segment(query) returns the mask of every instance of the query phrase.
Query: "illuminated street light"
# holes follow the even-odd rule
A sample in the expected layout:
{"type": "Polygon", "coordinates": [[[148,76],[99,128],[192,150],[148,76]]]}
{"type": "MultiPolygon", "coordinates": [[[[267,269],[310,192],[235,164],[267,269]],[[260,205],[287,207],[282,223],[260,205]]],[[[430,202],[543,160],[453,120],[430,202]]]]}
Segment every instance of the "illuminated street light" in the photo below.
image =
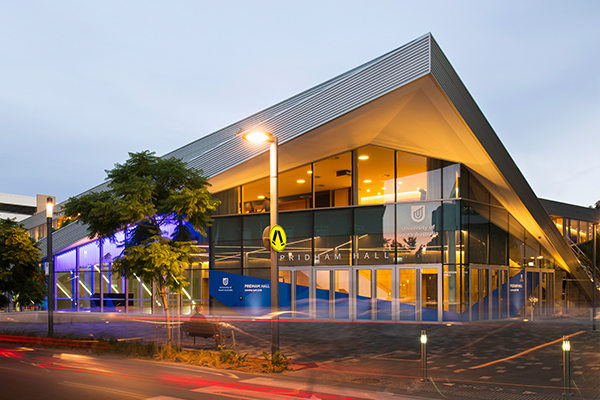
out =
{"type": "Polygon", "coordinates": [[[47,252],[48,273],[47,296],[47,311],[48,337],[53,337],[53,321],[54,299],[54,266],[53,261],[52,230],[53,208],[53,201],[52,197],[48,197],[46,206],[47,224],[47,252]]]}
{"type": "Polygon", "coordinates": [[[563,371],[564,391],[563,395],[568,396],[572,396],[570,385],[570,354],[571,350],[570,341],[567,336],[563,336],[562,346],[563,354],[563,371]]]}
{"type": "Polygon", "coordinates": [[[421,354],[422,368],[423,376],[421,380],[423,382],[427,381],[427,355],[426,348],[427,338],[426,331],[422,329],[420,338],[421,346],[421,354]]]}
{"type": "MultiPolygon", "coordinates": [[[[261,131],[251,131],[243,135],[244,139],[256,143],[270,142],[270,192],[271,196],[270,205],[270,227],[272,228],[278,224],[278,142],[277,137],[267,132],[261,131]]],[[[273,359],[275,352],[279,350],[279,327],[278,323],[279,295],[278,287],[279,279],[279,272],[277,252],[271,246],[270,255],[270,260],[271,278],[270,282],[271,288],[271,354],[273,359]]]]}

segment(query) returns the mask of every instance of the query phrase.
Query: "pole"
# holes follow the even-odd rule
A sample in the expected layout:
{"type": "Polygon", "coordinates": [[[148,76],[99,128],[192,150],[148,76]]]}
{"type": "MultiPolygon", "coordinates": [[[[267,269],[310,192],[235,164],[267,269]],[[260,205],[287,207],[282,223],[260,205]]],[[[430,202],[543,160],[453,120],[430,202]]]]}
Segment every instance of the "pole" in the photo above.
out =
{"type": "Polygon", "coordinates": [[[562,349],[563,347],[563,373],[564,389],[563,396],[572,396],[570,385],[570,342],[567,336],[563,336],[562,349]]]}
{"type": "Polygon", "coordinates": [[[423,375],[421,381],[424,382],[428,380],[427,377],[427,355],[426,346],[427,340],[426,331],[422,329],[420,338],[421,344],[421,355],[422,371],[423,375]]]}
{"type": "Polygon", "coordinates": [[[47,210],[47,258],[49,274],[48,279],[47,294],[48,304],[47,309],[48,337],[53,338],[53,321],[54,299],[54,267],[53,260],[52,229],[52,198],[48,196],[47,203],[48,201],[47,210]]]}
{"type": "Polygon", "coordinates": [[[597,238],[597,225],[599,224],[594,224],[593,237],[593,266],[592,270],[593,278],[592,303],[592,325],[594,332],[596,329],[596,296],[597,292],[596,283],[596,268],[597,238]]]}
{"type": "MultiPolygon", "coordinates": [[[[279,349],[279,330],[278,317],[279,293],[278,289],[279,277],[278,254],[271,246],[270,255],[271,281],[271,342],[271,354],[273,359],[275,354],[279,349]]],[[[270,224],[271,228],[278,224],[278,146],[278,141],[276,136],[272,136],[270,144],[270,192],[271,196],[270,207],[270,224]]]]}

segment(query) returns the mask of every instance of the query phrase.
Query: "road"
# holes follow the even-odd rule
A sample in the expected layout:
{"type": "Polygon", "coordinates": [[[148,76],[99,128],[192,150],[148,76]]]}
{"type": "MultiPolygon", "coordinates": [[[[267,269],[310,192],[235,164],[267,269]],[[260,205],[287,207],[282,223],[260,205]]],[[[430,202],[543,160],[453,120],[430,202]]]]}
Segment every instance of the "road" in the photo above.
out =
{"type": "Polygon", "coordinates": [[[0,349],[0,400],[54,400],[58,399],[71,400],[134,399],[157,400],[206,400],[230,398],[245,399],[292,399],[305,398],[331,400],[362,398],[411,399],[415,397],[391,393],[363,390],[358,387],[335,387],[290,380],[281,374],[268,376],[227,371],[186,365],[110,357],[91,356],[80,353],[2,345],[0,349]]]}

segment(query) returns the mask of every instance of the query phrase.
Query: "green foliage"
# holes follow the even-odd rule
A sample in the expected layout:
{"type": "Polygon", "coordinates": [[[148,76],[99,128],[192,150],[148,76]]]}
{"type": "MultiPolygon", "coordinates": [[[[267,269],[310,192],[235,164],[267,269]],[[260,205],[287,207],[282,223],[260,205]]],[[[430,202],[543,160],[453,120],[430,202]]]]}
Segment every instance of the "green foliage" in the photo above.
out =
{"type": "Polygon", "coordinates": [[[261,353],[267,363],[263,363],[264,372],[271,373],[277,372],[281,372],[289,369],[289,365],[291,364],[291,358],[286,357],[278,350],[271,356],[265,352],[261,353]]]}
{"type": "Polygon", "coordinates": [[[213,199],[207,189],[209,183],[202,173],[186,167],[185,163],[175,158],[163,159],[155,156],[152,152],[145,151],[138,153],[129,153],[130,157],[124,164],[115,164],[115,168],[107,171],[108,190],[90,193],[74,198],[70,198],[64,208],[65,216],[78,220],[87,225],[90,236],[108,237],[115,241],[115,233],[129,227],[127,238],[122,244],[124,253],[113,260],[113,268],[128,278],[135,277],[155,282],[160,293],[165,293],[167,289],[178,292],[188,284],[181,270],[190,265],[195,252],[201,251],[195,246],[194,230],[204,235],[211,221],[210,214],[218,204],[218,200],[213,199]],[[164,227],[172,222],[176,227],[172,238],[164,234],[164,227]]]}
{"type": "Polygon", "coordinates": [[[221,363],[228,364],[241,365],[245,362],[248,355],[248,353],[242,354],[244,355],[239,355],[233,350],[227,351],[222,349],[219,359],[221,363]]]}
{"type": "MultiPolygon", "coordinates": [[[[9,219],[0,219],[0,291],[11,294],[17,306],[30,306],[41,303],[44,299],[46,294],[46,284],[45,277],[39,267],[40,252],[36,245],[34,240],[30,238],[25,229],[14,221],[9,219]]],[[[8,306],[9,300],[6,295],[0,294],[0,307],[8,306]]]]}

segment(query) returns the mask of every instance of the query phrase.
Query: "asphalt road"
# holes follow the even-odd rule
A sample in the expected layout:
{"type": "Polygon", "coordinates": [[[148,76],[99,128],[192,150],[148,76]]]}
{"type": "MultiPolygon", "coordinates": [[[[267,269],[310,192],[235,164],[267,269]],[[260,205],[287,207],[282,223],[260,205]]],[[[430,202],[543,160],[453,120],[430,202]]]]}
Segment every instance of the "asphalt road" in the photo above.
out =
{"type": "Polygon", "coordinates": [[[335,387],[290,380],[281,375],[268,376],[234,372],[192,366],[110,357],[99,357],[70,352],[62,352],[57,350],[37,349],[3,345],[0,349],[0,399],[5,400],[63,400],[141,399],[152,400],[205,400],[230,398],[245,399],[293,399],[304,398],[328,400],[341,399],[412,399],[413,397],[388,392],[366,391],[356,387],[335,387]]]}

